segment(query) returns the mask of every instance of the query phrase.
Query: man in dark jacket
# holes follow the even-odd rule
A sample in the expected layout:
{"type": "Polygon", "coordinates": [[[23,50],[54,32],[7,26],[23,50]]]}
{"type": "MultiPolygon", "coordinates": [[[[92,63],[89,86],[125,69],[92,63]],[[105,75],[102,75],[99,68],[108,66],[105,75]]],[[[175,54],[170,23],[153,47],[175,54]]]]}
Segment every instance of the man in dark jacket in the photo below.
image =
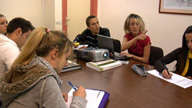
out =
{"type": "Polygon", "coordinates": [[[110,37],[110,33],[109,29],[105,28],[101,28],[97,17],[92,15],[91,15],[87,17],[86,21],[87,29],[82,32],[81,34],[77,35],[77,36],[74,40],[74,42],[79,42],[81,44],[88,44],[90,48],[91,47],[98,47],[97,36],[97,34],[100,34],[101,35],[110,37]]]}

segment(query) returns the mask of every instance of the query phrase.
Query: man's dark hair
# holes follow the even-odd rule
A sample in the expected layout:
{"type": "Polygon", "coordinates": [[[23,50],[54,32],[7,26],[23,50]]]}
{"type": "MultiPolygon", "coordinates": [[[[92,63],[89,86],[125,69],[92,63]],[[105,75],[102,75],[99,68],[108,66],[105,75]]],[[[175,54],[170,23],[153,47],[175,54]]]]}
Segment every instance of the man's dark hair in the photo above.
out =
{"type": "Polygon", "coordinates": [[[86,20],[86,25],[89,26],[89,22],[92,18],[96,18],[96,16],[92,15],[91,15],[87,17],[86,20]]]}
{"type": "Polygon", "coordinates": [[[12,19],[9,23],[7,27],[7,33],[13,33],[15,29],[16,31],[17,28],[21,28],[22,29],[22,33],[28,32],[30,29],[32,31],[34,28],[32,24],[31,25],[30,21],[24,20],[26,19],[19,17],[15,17],[17,18],[12,19]]]}

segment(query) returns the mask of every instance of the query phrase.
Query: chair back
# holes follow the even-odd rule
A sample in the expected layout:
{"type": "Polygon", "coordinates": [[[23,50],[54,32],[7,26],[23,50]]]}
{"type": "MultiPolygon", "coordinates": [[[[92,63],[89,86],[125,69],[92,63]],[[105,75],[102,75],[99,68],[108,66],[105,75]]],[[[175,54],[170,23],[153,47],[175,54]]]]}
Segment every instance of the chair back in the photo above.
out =
{"type": "Polygon", "coordinates": [[[153,66],[154,66],[154,65],[156,61],[157,60],[164,56],[164,54],[162,48],[154,46],[151,46],[149,60],[149,64],[153,66]]]}
{"type": "Polygon", "coordinates": [[[117,39],[113,39],[113,43],[114,51],[120,53],[121,51],[121,42],[117,39]]]}
{"type": "Polygon", "coordinates": [[[2,101],[0,99],[0,108],[1,108],[2,104],[2,101]]]}
{"type": "Polygon", "coordinates": [[[79,41],[79,36],[80,38],[81,34],[78,34],[73,41],[74,42],[79,41]]]}

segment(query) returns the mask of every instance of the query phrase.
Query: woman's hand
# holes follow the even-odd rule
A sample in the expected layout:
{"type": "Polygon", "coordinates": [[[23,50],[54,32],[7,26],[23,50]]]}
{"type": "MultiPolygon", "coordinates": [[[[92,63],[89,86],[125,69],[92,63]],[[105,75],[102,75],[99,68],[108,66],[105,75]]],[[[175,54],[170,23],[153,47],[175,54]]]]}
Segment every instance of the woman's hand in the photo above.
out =
{"type": "Polygon", "coordinates": [[[126,52],[122,52],[119,54],[124,55],[128,57],[132,57],[135,56],[126,52]]]}
{"type": "Polygon", "coordinates": [[[162,76],[167,79],[170,79],[171,78],[173,74],[169,72],[169,73],[168,75],[167,69],[164,69],[162,73],[162,76]]]}
{"type": "Polygon", "coordinates": [[[77,90],[73,92],[73,96],[78,96],[83,98],[87,97],[86,96],[85,88],[84,88],[81,86],[79,86],[77,90]]]}
{"type": "Polygon", "coordinates": [[[192,80],[192,77],[190,76],[185,76],[188,78],[192,80]]]}
{"type": "Polygon", "coordinates": [[[139,35],[134,38],[137,40],[145,40],[146,39],[146,35],[144,35],[148,32],[146,30],[144,33],[139,35]]]}
{"type": "Polygon", "coordinates": [[[67,103],[68,100],[68,93],[63,93],[63,97],[67,103]]]}

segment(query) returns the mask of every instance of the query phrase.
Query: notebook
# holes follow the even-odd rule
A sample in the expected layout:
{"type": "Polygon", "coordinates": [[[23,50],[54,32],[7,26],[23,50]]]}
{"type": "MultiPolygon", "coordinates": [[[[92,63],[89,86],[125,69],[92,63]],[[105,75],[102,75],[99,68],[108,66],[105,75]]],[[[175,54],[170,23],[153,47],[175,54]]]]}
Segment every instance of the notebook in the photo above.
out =
{"type": "Polygon", "coordinates": [[[120,54],[120,53],[114,51],[113,40],[113,38],[105,36],[99,34],[97,35],[98,47],[101,48],[108,49],[110,53],[110,57],[116,60],[126,60],[131,58],[126,56],[120,54]]]}
{"type": "Polygon", "coordinates": [[[95,70],[99,71],[99,72],[107,70],[114,68],[115,68],[122,65],[122,62],[114,60],[115,59],[108,59],[106,60],[94,62],[86,62],[86,66],[95,70]]]}
{"type": "MultiPolygon", "coordinates": [[[[86,100],[88,101],[86,107],[87,108],[105,108],[105,106],[107,102],[110,95],[109,93],[103,90],[91,89],[85,89],[86,93],[86,100]]],[[[68,95],[68,99],[67,106],[70,107],[71,101],[72,103],[73,93],[75,90],[73,88],[69,91],[68,95]]]]}

